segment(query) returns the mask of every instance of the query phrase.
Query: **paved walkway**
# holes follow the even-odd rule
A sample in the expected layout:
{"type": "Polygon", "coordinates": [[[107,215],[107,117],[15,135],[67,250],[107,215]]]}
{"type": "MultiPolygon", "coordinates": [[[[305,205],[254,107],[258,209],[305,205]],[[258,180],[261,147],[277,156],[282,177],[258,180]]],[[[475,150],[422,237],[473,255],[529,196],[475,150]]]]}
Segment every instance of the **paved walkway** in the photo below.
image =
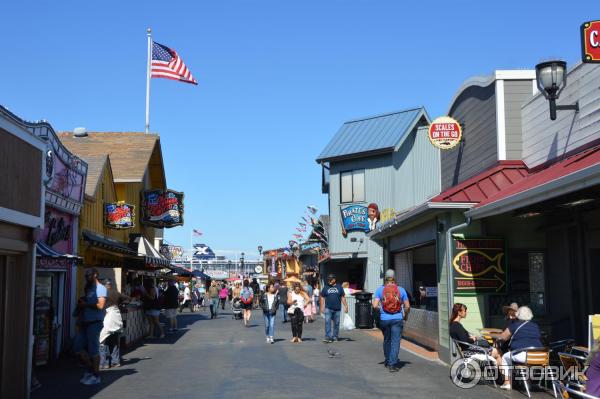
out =
{"type": "MultiPolygon", "coordinates": [[[[286,398],[376,398],[399,397],[428,398],[502,398],[511,396],[485,385],[480,385],[468,390],[455,387],[449,379],[449,368],[439,363],[428,361],[405,351],[401,352],[402,369],[397,373],[389,373],[380,363],[383,359],[380,339],[359,330],[341,333],[344,341],[327,345],[322,343],[323,325],[321,320],[304,326],[305,343],[291,344],[290,324],[276,323],[276,345],[265,344],[262,316],[258,311],[254,311],[251,328],[244,328],[241,321],[233,319],[228,311],[215,320],[209,320],[206,311],[192,314],[186,312],[178,317],[182,331],[163,340],[149,341],[126,355],[122,367],[101,372],[102,384],[94,387],[82,386],[78,381],[82,372],[71,359],[37,374],[43,386],[32,394],[32,398],[186,398],[190,397],[217,398],[239,397],[245,391],[249,397],[286,398]],[[329,356],[328,349],[337,354],[333,357],[329,356]]],[[[525,397],[515,391],[511,397],[525,397]]]]}

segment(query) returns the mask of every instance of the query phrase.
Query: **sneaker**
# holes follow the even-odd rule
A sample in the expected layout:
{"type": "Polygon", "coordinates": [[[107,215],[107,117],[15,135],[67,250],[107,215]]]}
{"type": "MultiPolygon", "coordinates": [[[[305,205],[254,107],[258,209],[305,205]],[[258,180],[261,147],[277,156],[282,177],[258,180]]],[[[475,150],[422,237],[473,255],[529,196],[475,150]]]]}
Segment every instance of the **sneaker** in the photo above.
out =
{"type": "Polygon", "coordinates": [[[388,368],[389,372],[398,372],[400,369],[398,367],[394,366],[389,366],[388,368]]]}
{"type": "Polygon", "coordinates": [[[108,369],[111,367],[107,364],[103,364],[105,365],[101,365],[100,364],[99,369],[104,370],[108,369]]]}
{"type": "Polygon", "coordinates": [[[88,386],[100,384],[101,382],[100,376],[90,375],[89,378],[84,381],[83,380],[83,384],[88,386]]]}
{"type": "Polygon", "coordinates": [[[121,364],[119,363],[117,363],[110,366],[113,368],[121,367],[121,364]]]}
{"type": "Polygon", "coordinates": [[[270,343],[272,344],[276,343],[275,342],[273,337],[270,337],[270,343]]]}
{"type": "Polygon", "coordinates": [[[323,343],[332,343],[333,341],[333,340],[329,338],[325,338],[324,340],[323,338],[323,343]]]}
{"type": "Polygon", "coordinates": [[[511,390],[512,388],[510,384],[503,384],[505,385],[501,385],[500,388],[500,389],[505,390],[511,390]]]}
{"type": "Polygon", "coordinates": [[[340,340],[336,337],[334,337],[333,339],[332,337],[332,342],[337,342],[340,340]]]}
{"type": "Polygon", "coordinates": [[[89,372],[85,372],[81,379],[80,378],[80,383],[82,383],[83,384],[89,377],[93,375],[93,374],[89,372]]]}
{"type": "Polygon", "coordinates": [[[270,337],[266,337],[266,343],[270,343],[271,341],[270,342],[270,337]]]}

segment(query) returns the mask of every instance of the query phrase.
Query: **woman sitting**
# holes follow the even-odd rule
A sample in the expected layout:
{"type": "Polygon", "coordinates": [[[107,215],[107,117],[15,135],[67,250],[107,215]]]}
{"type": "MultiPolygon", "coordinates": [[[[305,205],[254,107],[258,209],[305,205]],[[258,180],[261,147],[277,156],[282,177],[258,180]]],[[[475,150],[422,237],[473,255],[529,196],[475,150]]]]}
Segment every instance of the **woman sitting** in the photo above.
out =
{"type": "Polygon", "coordinates": [[[586,387],[586,393],[595,396],[600,397],[600,339],[598,339],[595,344],[592,350],[587,359],[586,363],[587,369],[585,373],[587,378],[586,387]]]}
{"type": "MultiPolygon", "coordinates": [[[[468,333],[468,331],[461,325],[461,320],[467,317],[467,306],[461,303],[456,303],[453,307],[449,327],[450,337],[455,340],[466,343],[475,345],[480,337],[474,336],[468,333]]],[[[501,364],[501,356],[495,348],[491,348],[485,340],[482,340],[480,346],[486,351],[486,355],[481,351],[477,351],[464,344],[459,344],[465,358],[470,358],[481,361],[491,361],[499,365],[501,364]]]]}
{"type": "Polygon", "coordinates": [[[511,390],[511,382],[509,368],[514,362],[519,363],[526,363],[526,352],[514,353],[522,349],[533,347],[539,348],[543,346],[541,340],[541,335],[539,327],[536,323],[532,322],[533,314],[530,308],[526,306],[522,306],[518,308],[516,315],[518,321],[509,325],[499,336],[498,338],[508,342],[509,351],[502,356],[502,362],[505,366],[501,367],[505,378],[505,382],[500,389],[511,390]]]}

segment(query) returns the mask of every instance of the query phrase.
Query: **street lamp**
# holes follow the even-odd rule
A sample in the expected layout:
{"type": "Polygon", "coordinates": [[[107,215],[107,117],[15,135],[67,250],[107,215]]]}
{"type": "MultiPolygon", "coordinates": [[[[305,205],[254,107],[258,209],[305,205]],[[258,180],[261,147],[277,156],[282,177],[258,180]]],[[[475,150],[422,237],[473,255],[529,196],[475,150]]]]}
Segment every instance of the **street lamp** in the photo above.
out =
{"type": "Polygon", "coordinates": [[[231,264],[232,264],[231,260],[228,260],[227,265],[228,263],[228,274],[230,277],[231,273],[231,264]]]}
{"type": "Polygon", "coordinates": [[[538,88],[549,102],[550,110],[550,120],[556,120],[556,110],[574,110],[575,112],[579,112],[579,107],[578,102],[571,105],[556,105],[556,101],[567,83],[567,63],[564,61],[555,60],[551,61],[543,62],[536,65],[536,80],[538,88]]]}
{"type": "Polygon", "coordinates": [[[240,261],[241,269],[244,276],[244,278],[246,274],[245,272],[244,255],[245,255],[243,251],[241,254],[240,261]]]}

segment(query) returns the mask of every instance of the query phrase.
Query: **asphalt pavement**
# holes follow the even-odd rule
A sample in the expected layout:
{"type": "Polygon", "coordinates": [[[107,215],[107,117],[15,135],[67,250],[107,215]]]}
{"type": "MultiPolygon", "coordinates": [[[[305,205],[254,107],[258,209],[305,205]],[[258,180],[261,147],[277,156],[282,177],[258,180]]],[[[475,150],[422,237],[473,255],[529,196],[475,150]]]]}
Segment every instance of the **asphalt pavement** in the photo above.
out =
{"type": "Polygon", "coordinates": [[[323,320],[319,318],[315,323],[304,324],[303,344],[290,343],[291,328],[289,323],[282,324],[278,317],[275,329],[276,344],[265,344],[264,329],[261,311],[254,311],[250,328],[244,328],[242,320],[233,320],[230,310],[223,312],[218,319],[210,320],[207,309],[193,314],[186,311],[178,316],[181,330],[163,340],[148,340],[142,345],[125,355],[122,367],[101,372],[102,384],[91,387],[83,386],[78,381],[82,372],[74,360],[65,361],[37,373],[43,386],[32,394],[32,398],[191,398],[216,398],[257,397],[282,399],[293,398],[423,398],[482,398],[489,399],[506,397],[503,393],[483,384],[466,390],[454,386],[450,380],[448,367],[437,362],[428,361],[403,350],[400,355],[401,371],[392,374],[384,368],[381,341],[360,330],[342,332],[340,343],[323,344],[323,320]]]}

